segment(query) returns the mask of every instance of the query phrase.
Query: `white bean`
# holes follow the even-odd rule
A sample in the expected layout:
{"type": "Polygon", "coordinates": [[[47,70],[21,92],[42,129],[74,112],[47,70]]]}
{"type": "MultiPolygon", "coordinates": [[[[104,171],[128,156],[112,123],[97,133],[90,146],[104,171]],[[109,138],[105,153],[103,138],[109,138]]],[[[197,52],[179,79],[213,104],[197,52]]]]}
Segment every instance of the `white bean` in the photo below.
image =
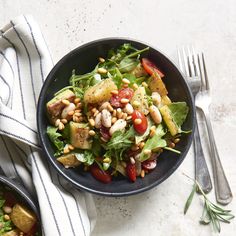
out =
{"type": "Polygon", "coordinates": [[[101,113],[102,123],[103,126],[109,128],[111,127],[112,119],[111,113],[106,109],[103,109],[101,113]]]}
{"type": "Polygon", "coordinates": [[[121,119],[120,119],[116,121],[112,126],[109,131],[110,135],[111,135],[116,131],[125,129],[125,128],[127,124],[127,122],[125,120],[121,119]]]}
{"type": "Polygon", "coordinates": [[[150,105],[149,111],[151,116],[153,120],[156,124],[160,124],[162,121],[162,117],[159,110],[156,106],[152,105],[151,107],[150,105]]]}
{"type": "Polygon", "coordinates": [[[95,118],[95,126],[96,128],[100,128],[102,124],[101,119],[101,113],[98,113],[96,117],[95,118]]]}
{"type": "Polygon", "coordinates": [[[159,93],[157,92],[153,92],[151,96],[153,101],[154,105],[158,106],[161,102],[161,97],[159,93]]]}
{"type": "Polygon", "coordinates": [[[62,111],[61,116],[62,119],[66,119],[68,117],[68,113],[71,111],[74,111],[76,107],[74,103],[70,103],[69,105],[65,107],[62,111]]]}
{"type": "Polygon", "coordinates": [[[134,110],[132,105],[129,103],[127,103],[124,109],[124,113],[125,112],[130,115],[132,114],[134,110]]]}

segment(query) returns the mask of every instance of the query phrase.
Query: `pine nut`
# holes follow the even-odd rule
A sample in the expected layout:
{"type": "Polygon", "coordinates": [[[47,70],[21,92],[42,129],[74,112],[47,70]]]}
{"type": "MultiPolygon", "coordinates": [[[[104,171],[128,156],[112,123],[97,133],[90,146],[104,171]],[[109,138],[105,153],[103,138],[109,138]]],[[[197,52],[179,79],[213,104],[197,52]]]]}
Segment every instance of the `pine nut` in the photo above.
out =
{"type": "Polygon", "coordinates": [[[117,118],[120,119],[122,118],[123,114],[122,110],[119,114],[117,111],[117,118]]]}
{"type": "Polygon", "coordinates": [[[147,88],[148,86],[149,85],[145,82],[142,82],[142,86],[147,88]]]}
{"type": "Polygon", "coordinates": [[[132,116],[127,116],[126,120],[128,121],[132,119],[132,116]]]}
{"type": "Polygon", "coordinates": [[[132,114],[134,110],[132,105],[129,103],[127,103],[124,109],[124,113],[125,112],[130,115],[132,114]]]}
{"type": "Polygon", "coordinates": [[[114,124],[117,120],[117,118],[116,117],[112,117],[112,124],[114,124]]]}
{"type": "Polygon", "coordinates": [[[111,161],[111,159],[107,157],[104,159],[103,158],[103,162],[106,163],[110,163],[111,161]]]}
{"type": "Polygon", "coordinates": [[[135,100],[132,104],[135,108],[137,108],[141,105],[140,102],[139,102],[135,100]]]}
{"type": "Polygon", "coordinates": [[[124,89],[125,88],[128,88],[129,85],[127,84],[123,84],[124,89]]]}
{"type": "Polygon", "coordinates": [[[116,95],[118,95],[118,90],[113,90],[112,89],[111,94],[116,95]]]}
{"type": "Polygon", "coordinates": [[[97,72],[98,70],[98,73],[102,74],[106,74],[107,72],[108,71],[104,68],[98,68],[97,72]]]}
{"type": "Polygon", "coordinates": [[[103,109],[107,109],[107,108],[110,103],[109,102],[105,102],[99,107],[99,111],[102,111],[103,109]]]}
{"type": "Polygon", "coordinates": [[[145,149],[144,152],[145,155],[150,155],[151,154],[151,150],[149,149],[145,149]]]}
{"type": "Polygon", "coordinates": [[[81,100],[80,98],[75,98],[74,101],[75,104],[79,103],[81,100]]]}
{"type": "Polygon", "coordinates": [[[143,179],[145,176],[145,171],[143,170],[141,170],[141,173],[140,175],[143,179]]]}
{"type": "Polygon", "coordinates": [[[123,98],[119,101],[124,104],[125,104],[129,102],[129,99],[123,98]]]}
{"type": "Polygon", "coordinates": [[[110,112],[113,112],[114,109],[113,108],[110,103],[109,105],[108,103],[107,108],[110,112]]]}
{"type": "Polygon", "coordinates": [[[68,145],[66,145],[63,150],[63,153],[66,154],[70,152],[69,147],[68,149],[68,145]]]}
{"type": "Polygon", "coordinates": [[[174,139],[174,143],[177,144],[180,140],[181,139],[178,138],[174,139]]]}
{"type": "Polygon", "coordinates": [[[73,114],[75,115],[74,116],[80,117],[82,114],[82,113],[77,112],[73,114]]]}
{"type": "Polygon", "coordinates": [[[138,89],[138,85],[135,83],[131,86],[135,89],[134,90],[138,89]]]}
{"type": "Polygon", "coordinates": [[[60,119],[57,119],[55,123],[55,126],[58,127],[60,123],[60,119]]]}
{"type": "Polygon", "coordinates": [[[117,113],[117,111],[115,110],[113,110],[112,116],[116,117],[117,113]]]}
{"type": "Polygon", "coordinates": [[[126,84],[130,84],[130,81],[128,79],[124,78],[123,77],[122,82],[126,84]]]}
{"type": "Polygon", "coordinates": [[[137,151],[139,148],[139,146],[137,145],[133,145],[131,148],[132,151],[137,151]]]}
{"type": "Polygon", "coordinates": [[[68,146],[69,150],[74,150],[75,149],[73,145],[69,144],[68,146]]]}
{"type": "Polygon", "coordinates": [[[81,122],[80,121],[80,118],[79,117],[74,115],[73,117],[73,121],[77,123],[81,122]]]}
{"type": "Polygon", "coordinates": [[[109,128],[111,127],[111,121],[112,117],[110,112],[106,109],[103,109],[101,113],[101,117],[102,123],[103,126],[109,128]]]}
{"type": "Polygon", "coordinates": [[[143,149],[144,145],[145,147],[145,142],[140,142],[139,147],[141,149],[143,149]]]}
{"type": "Polygon", "coordinates": [[[60,121],[58,128],[59,130],[63,130],[64,128],[64,124],[61,122],[60,121]]]}
{"type": "Polygon", "coordinates": [[[156,124],[160,124],[162,122],[162,118],[161,114],[159,110],[156,106],[152,105],[151,107],[150,105],[149,111],[151,116],[153,120],[156,124]]]}
{"type": "Polygon", "coordinates": [[[91,111],[94,113],[97,111],[96,107],[95,109],[94,107],[91,111]]]}
{"type": "Polygon", "coordinates": [[[156,106],[160,105],[161,101],[161,97],[159,93],[157,92],[153,92],[151,96],[152,98],[152,100],[155,106],[156,104],[156,106]]]}
{"type": "Polygon", "coordinates": [[[90,125],[93,127],[94,125],[95,127],[95,123],[94,118],[93,120],[92,118],[88,120],[90,125]]]}
{"type": "Polygon", "coordinates": [[[142,120],[138,118],[134,120],[134,124],[138,125],[142,123],[142,120]]]}
{"type": "Polygon", "coordinates": [[[97,113],[99,114],[95,117],[95,126],[96,128],[100,128],[102,123],[101,122],[101,113],[97,113]]]}
{"type": "Polygon", "coordinates": [[[132,157],[130,157],[130,160],[131,164],[135,164],[135,159],[132,157]]]}
{"type": "Polygon", "coordinates": [[[74,114],[74,110],[71,111],[70,112],[69,110],[68,115],[72,116],[74,114]]]}
{"type": "Polygon", "coordinates": [[[95,117],[98,115],[99,111],[98,110],[93,114],[94,116],[95,117]]]}
{"type": "Polygon", "coordinates": [[[154,126],[153,125],[150,129],[150,135],[149,133],[150,137],[153,137],[155,135],[156,131],[156,127],[154,126]]]}
{"type": "Polygon", "coordinates": [[[4,216],[4,220],[8,221],[9,219],[10,221],[10,216],[6,214],[4,216]]]}
{"type": "Polygon", "coordinates": [[[63,98],[62,103],[67,106],[71,103],[68,101],[69,100],[64,99],[63,98]]]}
{"type": "Polygon", "coordinates": [[[128,117],[127,113],[123,113],[121,118],[125,120],[126,120],[127,116],[128,117]]]}
{"type": "Polygon", "coordinates": [[[89,133],[90,136],[94,136],[96,134],[94,130],[90,130],[89,133]]]}
{"type": "Polygon", "coordinates": [[[102,63],[106,62],[105,61],[105,59],[101,57],[99,57],[99,61],[102,63]]]}
{"type": "Polygon", "coordinates": [[[61,121],[64,125],[65,124],[68,122],[67,119],[61,119],[61,121]]]}

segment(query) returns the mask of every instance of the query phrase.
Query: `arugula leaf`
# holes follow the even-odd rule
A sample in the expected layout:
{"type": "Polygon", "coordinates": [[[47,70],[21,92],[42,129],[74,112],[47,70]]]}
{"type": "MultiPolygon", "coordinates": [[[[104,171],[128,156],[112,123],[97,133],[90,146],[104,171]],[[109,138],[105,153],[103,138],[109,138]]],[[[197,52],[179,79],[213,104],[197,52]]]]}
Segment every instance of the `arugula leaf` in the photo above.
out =
{"type": "Polygon", "coordinates": [[[162,138],[165,134],[167,132],[165,132],[163,127],[160,123],[156,129],[156,131],[155,135],[147,140],[144,147],[143,148],[141,153],[139,157],[139,160],[142,162],[148,159],[149,157],[149,155],[147,155],[143,152],[146,150],[153,150],[159,148],[166,147],[167,145],[167,143],[164,138],[163,140],[162,138]]]}
{"type": "Polygon", "coordinates": [[[113,78],[111,79],[113,80],[119,89],[121,86],[123,77],[121,73],[117,67],[115,67],[115,68],[109,71],[108,73],[108,77],[111,78],[113,78]]]}
{"type": "Polygon", "coordinates": [[[170,147],[162,147],[166,150],[171,151],[178,154],[181,154],[181,152],[177,150],[170,147]]]}
{"type": "Polygon", "coordinates": [[[168,106],[172,119],[174,122],[178,127],[181,132],[181,127],[184,122],[186,119],[189,109],[186,103],[187,102],[176,102],[168,105],[168,106]]]}
{"type": "Polygon", "coordinates": [[[105,149],[111,153],[109,154],[113,154],[116,158],[121,159],[122,159],[122,155],[124,151],[131,147],[134,142],[135,141],[129,140],[135,135],[135,131],[132,125],[129,130],[127,132],[117,131],[113,134],[110,140],[106,145],[105,149]]]}
{"type": "Polygon", "coordinates": [[[139,63],[139,60],[137,59],[124,57],[126,58],[122,59],[118,66],[119,70],[123,73],[129,72],[133,70],[139,63]]]}
{"type": "Polygon", "coordinates": [[[93,164],[95,160],[94,156],[92,152],[88,150],[86,150],[81,153],[75,153],[75,157],[81,162],[90,166],[91,165],[93,164]]]}
{"type": "Polygon", "coordinates": [[[52,143],[53,143],[57,150],[57,155],[62,153],[64,148],[64,142],[59,139],[59,138],[63,136],[61,134],[57,132],[58,128],[52,126],[48,126],[46,131],[49,138],[52,143]]]}

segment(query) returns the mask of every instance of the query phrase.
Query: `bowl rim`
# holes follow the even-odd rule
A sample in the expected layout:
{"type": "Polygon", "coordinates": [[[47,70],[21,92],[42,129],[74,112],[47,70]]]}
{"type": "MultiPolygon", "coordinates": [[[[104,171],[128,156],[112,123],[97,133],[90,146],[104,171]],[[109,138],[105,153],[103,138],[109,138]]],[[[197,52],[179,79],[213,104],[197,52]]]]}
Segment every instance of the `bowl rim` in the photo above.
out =
{"type": "Polygon", "coordinates": [[[2,183],[4,185],[9,187],[18,194],[20,194],[18,195],[26,201],[26,202],[32,209],[37,216],[39,221],[40,221],[40,215],[37,207],[34,201],[32,200],[33,196],[30,195],[25,188],[15,181],[5,176],[1,175],[0,176],[0,183],[2,183]]]}
{"type": "Polygon", "coordinates": [[[51,165],[55,168],[57,172],[73,185],[76,188],[98,195],[113,197],[120,197],[133,195],[141,193],[151,189],[158,185],[164,181],[172,175],[181,164],[185,158],[189,150],[192,143],[194,130],[195,130],[196,112],[196,108],[195,108],[193,96],[190,88],[185,79],[185,77],[177,65],[167,55],[157,48],[148,43],[128,37],[105,37],[107,38],[102,38],[91,41],[81,45],[70,51],[61,58],[53,67],[47,76],[41,89],[38,100],[37,111],[37,126],[39,138],[40,143],[43,151],[46,155],[51,165]],[[149,185],[136,190],[128,191],[119,193],[117,192],[113,193],[111,192],[95,190],[91,188],[85,186],[75,181],[70,177],[61,169],[58,167],[48,151],[46,147],[46,142],[44,141],[43,132],[41,132],[41,125],[42,123],[39,115],[42,108],[44,104],[42,104],[43,100],[43,95],[45,92],[47,86],[51,81],[55,73],[66,60],[78,51],[83,48],[88,47],[94,44],[103,43],[111,40],[121,40],[130,41],[131,45],[132,42],[141,44],[151,48],[158,52],[168,60],[173,67],[175,67],[181,76],[187,92],[190,99],[189,102],[193,113],[191,118],[192,126],[192,131],[191,133],[184,151],[181,154],[181,159],[172,167],[170,171],[161,178],[149,185]]]}

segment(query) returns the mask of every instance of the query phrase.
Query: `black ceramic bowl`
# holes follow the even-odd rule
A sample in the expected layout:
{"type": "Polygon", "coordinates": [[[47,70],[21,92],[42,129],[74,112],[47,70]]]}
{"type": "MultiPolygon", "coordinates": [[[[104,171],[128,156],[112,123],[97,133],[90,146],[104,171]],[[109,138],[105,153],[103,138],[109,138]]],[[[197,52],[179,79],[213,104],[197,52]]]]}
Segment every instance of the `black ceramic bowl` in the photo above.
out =
{"type": "MultiPolygon", "coordinates": [[[[141,50],[149,45],[134,40],[119,38],[109,38],[95,41],[85,44],[73,50],[63,57],[54,67],[49,74],[44,84],[39,97],[37,115],[38,130],[41,144],[46,156],[57,171],[76,187],[88,191],[92,193],[109,196],[125,196],[139,193],[150,189],[159,184],[173,173],[183,161],[190,147],[192,139],[192,134],[184,135],[176,147],[181,151],[181,155],[166,151],[162,155],[155,170],[150,173],[143,178],[138,178],[136,182],[132,183],[124,178],[114,179],[110,184],[104,184],[96,180],[88,173],[74,169],[66,169],[59,163],[53,155],[53,148],[46,133],[46,128],[48,124],[48,120],[46,116],[46,104],[53,96],[55,92],[68,85],[68,79],[70,78],[72,70],[75,69],[77,73],[82,74],[92,71],[98,62],[98,57],[106,57],[109,49],[116,48],[124,43],[130,43],[135,47],[141,50]]],[[[150,50],[141,55],[150,58],[165,74],[164,81],[168,89],[170,98],[174,101],[185,101],[188,105],[190,109],[187,119],[184,125],[185,130],[194,130],[195,111],[192,96],[188,86],[179,70],[170,59],[158,50],[150,46],[150,50]]]]}
{"type": "Polygon", "coordinates": [[[24,187],[12,180],[4,176],[0,175],[0,186],[3,186],[10,189],[14,194],[17,199],[26,206],[26,207],[34,212],[38,219],[38,231],[40,234],[41,235],[40,216],[37,204],[36,205],[35,201],[31,195],[26,191],[24,187]]]}

